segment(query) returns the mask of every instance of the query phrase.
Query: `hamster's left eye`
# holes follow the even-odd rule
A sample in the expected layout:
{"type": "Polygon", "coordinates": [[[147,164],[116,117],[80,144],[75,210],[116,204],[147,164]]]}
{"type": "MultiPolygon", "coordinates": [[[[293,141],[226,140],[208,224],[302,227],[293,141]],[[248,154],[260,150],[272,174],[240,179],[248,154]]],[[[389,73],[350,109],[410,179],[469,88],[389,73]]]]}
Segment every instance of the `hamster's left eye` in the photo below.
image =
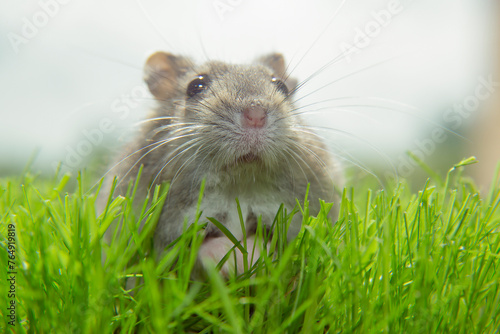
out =
{"type": "Polygon", "coordinates": [[[204,74],[202,74],[190,82],[187,88],[187,92],[186,92],[189,97],[192,97],[208,88],[209,80],[209,79],[208,75],[204,74]]]}
{"type": "Polygon", "coordinates": [[[276,84],[276,89],[286,96],[290,95],[289,94],[289,92],[288,88],[285,83],[281,80],[275,77],[274,76],[271,80],[271,81],[275,86],[276,84]]]}

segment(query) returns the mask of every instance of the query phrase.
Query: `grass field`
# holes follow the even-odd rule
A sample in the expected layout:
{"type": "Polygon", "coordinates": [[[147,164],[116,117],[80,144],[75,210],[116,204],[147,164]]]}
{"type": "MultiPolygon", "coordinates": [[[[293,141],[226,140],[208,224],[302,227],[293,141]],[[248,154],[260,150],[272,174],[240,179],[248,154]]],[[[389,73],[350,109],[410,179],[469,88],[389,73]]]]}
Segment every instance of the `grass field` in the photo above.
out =
{"type": "Polygon", "coordinates": [[[115,199],[99,217],[94,207],[95,192],[88,192],[91,182],[83,176],[61,176],[49,181],[25,172],[21,178],[0,179],[1,254],[0,258],[2,290],[0,298],[2,332],[31,333],[194,333],[381,333],[499,333],[500,323],[500,187],[492,186],[491,192],[479,195],[473,184],[461,175],[463,168],[472,160],[466,160],[454,167],[443,181],[436,175],[416,194],[403,182],[380,191],[371,191],[368,184],[346,189],[341,197],[339,221],[332,226],[325,216],[331,205],[323,203],[321,213],[309,212],[307,204],[291,212],[278,208],[269,252],[243,275],[224,280],[214,268],[209,269],[206,282],[191,282],[190,276],[201,240],[198,231],[203,228],[204,221],[193,224],[158,264],[151,255],[151,236],[168,187],[157,189],[153,201],[156,205],[139,213],[131,209],[132,197],[115,199]],[[297,238],[288,245],[281,237],[293,213],[303,217],[303,229],[297,238]],[[115,220],[122,221],[132,242],[122,234],[116,235],[110,248],[101,241],[104,231],[115,220]],[[131,294],[126,289],[126,277],[141,276],[131,294]],[[138,234],[139,221],[146,219],[145,228],[138,234]],[[104,250],[108,255],[105,265],[101,265],[101,255],[104,250]],[[69,185],[76,180],[76,187],[69,185]]]}

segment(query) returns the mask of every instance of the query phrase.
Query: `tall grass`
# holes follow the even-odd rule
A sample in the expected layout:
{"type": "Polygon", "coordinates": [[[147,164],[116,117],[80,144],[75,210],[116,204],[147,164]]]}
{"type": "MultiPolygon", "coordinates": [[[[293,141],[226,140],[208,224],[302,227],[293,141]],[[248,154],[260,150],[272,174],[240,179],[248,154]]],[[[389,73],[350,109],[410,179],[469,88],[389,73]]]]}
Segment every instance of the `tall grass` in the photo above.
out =
{"type": "MultiPolygon", "coordinates": [[[[120,197],[110,202],[104,213],[97,215],[95,207],[95,193],[88,192],[89,183],[82,174],[78,176],[76,190],[68,192],[69,175],[46,181],[28,173],[19,179],[12,178],[0,180],[1,253],[0,258],[0,281],[5,282],[8,277],[8,229],[15,225],[15,285],[16,315],[14,325],[9,324],[7,307],[11,301],[6,290],[0,294],[1,326],[5,332],[28,333],[90,333],[135,332],[180,333],[184,332],[219,333],[371,333],[386,332],[427,333],[494,333],[500,331],[500,188],[495,186],[482,197],[461,172],[466,160],[451,170],[446,179],[429,181],[418,193],[412,193],[404,182],[374,193],[364,185],[344,190],[341,201],[339,221],[333,224],[326,218],[331,205],[323,202],[321,212],[309,212],[308,202],[289,213],[282,207],[277,209],[273,234],[259,228],[260,238],[270,245],[258,262],[243,274],[224,279],[215,267],[208,267],[205,280],[191,281],[191,272],[195,266],[197,249],[203,241],[199,233],[206,223],[202,218],[193,223],[159,261],[155,261],[151,239],[168,186],[156,189],[151,206],[143,205],[141,210],[133,210],[132,202],[140,203],[142,199],[134,199],[132,187],[128,198],[120,197]],[[288,244],[282,236],[293,215],[303,216],[303,227],[298,237],[288,244]],[[114,222],[122,222],[124,233],[116,233],[110,246],[103,243],[103,233],[114,222]],[[136,277],[134,286],[130,288],[130,277],[136,277]],[[108,255],[101,265],[102,252],[108,255]],[[144,227],[139,233],[139,225],[144,221],[144,227]]],[[[239,243],[235,244],[251,257],[252,250],[239,243]]]]}

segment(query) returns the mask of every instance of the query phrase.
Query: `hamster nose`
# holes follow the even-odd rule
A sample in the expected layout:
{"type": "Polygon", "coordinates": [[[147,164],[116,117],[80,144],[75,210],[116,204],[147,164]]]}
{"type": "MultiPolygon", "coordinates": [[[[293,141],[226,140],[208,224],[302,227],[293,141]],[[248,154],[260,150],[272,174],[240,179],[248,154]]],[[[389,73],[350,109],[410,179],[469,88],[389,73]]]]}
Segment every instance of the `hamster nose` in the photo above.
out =
{"type": "Polygon", "coordinates": [[[266,111],[260,103],[252,103],[249,107],[245,108],[242,113],[242,123],[245,128],[261,128],[265,125],[267,116],[266,115],[266,111]]]}

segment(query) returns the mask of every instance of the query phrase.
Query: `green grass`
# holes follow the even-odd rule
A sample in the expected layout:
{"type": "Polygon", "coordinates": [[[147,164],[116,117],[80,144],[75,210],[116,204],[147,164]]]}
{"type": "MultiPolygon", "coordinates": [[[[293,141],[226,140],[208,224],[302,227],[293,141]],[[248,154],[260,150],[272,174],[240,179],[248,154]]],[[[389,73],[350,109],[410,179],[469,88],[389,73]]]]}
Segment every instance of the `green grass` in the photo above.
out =
{"type": "Polygon", "coordinates": [[[323,203],[320,214],[309,212],[307,204],[291,212],[276,208],[275,233],[270,237],[271,251],[244,275],[223,280],[215,268],[209,269],[205,282],[191,282],[190,276],[201,240],[198,232],[206,222],[201,220],[186,231],[158,264],[151,255],[151,237],[168,186],[157,190],[153,199],[157,206],[137,212],[131,209],[132,198],[116,198],[102,215],[97,215],[94,205],[95,193],[88,192],[90,181],[78,176],[76,190],[68,192],[70,178],[65,176],[48,181],[28,173],[20,179],[11,178],[0,180],[0,204],[1,234],[0,279],[3,287],[8,275],[7,240],[9,227],[15,226],[16,326],[8,325],[7,310],[10,300],[3,288],[0,297],[2,331],[21,333],[136,333],[148,332],[167,333],[197,332],[208,333],[380,333],[496,333],[500,327],[500,187],[494,187],[482,197],[460,171],[471,161],[465,161],[450,172],[444,181],[435,176],[417,193],[412,193],[404,182],[374,193],[364,184],[345,190],[342,197],[339,221],[332,226],[325,217],[331,205],[323,203]],[[298,237],[288,245],[280,237],[284,232],[292,214],[303,215],[304,226],[298,237]],[[133,243],[122,235],[116,235],[110,248],[102,242],[103,233],[113,221],[122,221],[133,243]],[[140,276],[132,294],[126,290],[126,277],[140,276]],[[145,228],[138,234],[137,228],[141,219],[146,219],[145,228]],[[101,265],[102,251],[109,253],[105,264],[101,265]]]}

